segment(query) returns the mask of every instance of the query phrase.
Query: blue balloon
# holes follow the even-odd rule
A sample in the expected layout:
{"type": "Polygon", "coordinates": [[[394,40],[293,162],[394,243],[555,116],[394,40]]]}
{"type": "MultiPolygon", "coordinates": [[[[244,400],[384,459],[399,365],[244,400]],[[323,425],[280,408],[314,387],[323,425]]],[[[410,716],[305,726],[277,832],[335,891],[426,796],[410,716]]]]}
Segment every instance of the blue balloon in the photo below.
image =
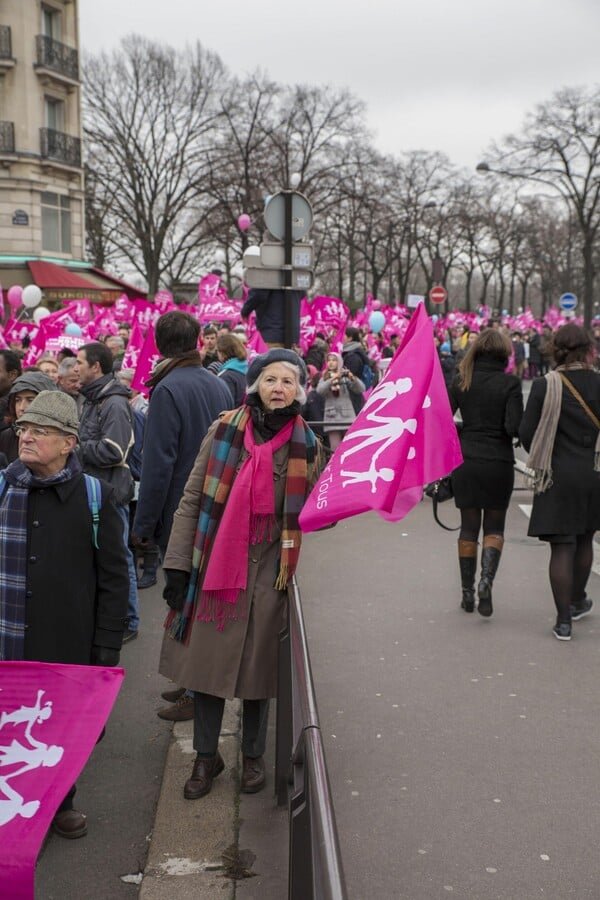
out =
{"type": "Polygon", "coordinates": [[[431,317],[432,323],[435,324],[436,324],[438,320],[438,316],[435,314],[434,313],[431,317]]]}
{"type": "Polygon", "coordinates": [[[370,330],[374,333],[379,333],[383,328],[385,324],[385,318],[384,314],[378,311],[375,311],[370,314],[368,322],[370,330]]]}
{"type": "Polygon", "coordinates": [[[65,335],[78,337],[82,336],[82,330],[78,324],[74,323],[69,323],[65,326],[64,333],[65,335]]]}

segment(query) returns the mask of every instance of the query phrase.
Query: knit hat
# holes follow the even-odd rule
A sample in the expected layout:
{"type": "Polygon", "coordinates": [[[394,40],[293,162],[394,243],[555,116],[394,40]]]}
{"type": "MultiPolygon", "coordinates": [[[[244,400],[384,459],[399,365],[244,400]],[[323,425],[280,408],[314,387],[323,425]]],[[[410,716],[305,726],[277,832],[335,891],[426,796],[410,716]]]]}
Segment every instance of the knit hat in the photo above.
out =
{"type": "Polygon", "coordinates": [[[445,342],[441,344],[440,348],[440,352],[445,353],[451,353],[451,347],[449,343],[445,342]]]}
{"type": "Polygon", "coordinates": [[[307,380],[307,370],[304,362],[293,350],[282,348],[274,348],[255,357],[250,364],[247,372],[246,379],[248,387],[253,385],[267,366],[273,363],[280,362],[285,362],[290,363],[298,368],[300,385],[304,387],[307,380]]]}
{"type": "Polygon", "coordinates": [[[79,420],[76,404],[71,396],[59,390],[43,390],[34,398],[28,408],[17,421],[16,425],[33,424],[48,427],[52,427],[64,432],[78,436],[79,420]]]}
{"type": "Polygon", "coordinates": [[[38,371],[27,371],[15,379],[9,392],[9,396],[25,391],[31,391],[37,394],[43,391],[59,391],[58,385],[47,375],[38,371]]]}

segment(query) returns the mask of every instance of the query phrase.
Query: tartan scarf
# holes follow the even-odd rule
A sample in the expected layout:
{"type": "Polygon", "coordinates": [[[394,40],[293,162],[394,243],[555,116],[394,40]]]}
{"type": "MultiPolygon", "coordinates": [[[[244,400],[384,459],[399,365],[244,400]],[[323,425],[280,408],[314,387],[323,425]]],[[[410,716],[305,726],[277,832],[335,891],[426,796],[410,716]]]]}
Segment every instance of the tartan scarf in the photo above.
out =
{"type": "Polygon", "coordinates": [[[241,599],[241,616],[245,614],[244,607],[249,545],[271,538],[271,530],[275,520],[272,457],[275,450],[288,443],[289,449],[279,561],[274,586],[278,590],[284,590],[296,570],[302,538],[298,518],[306,497],[316,453],[316,437],[300,415],[296,415],[276,434],[263,444],[255,444],[250,406],[245,406],[224,415],[215,431],[201,497],[199,518],[194,543],[189,587],[183,612],[169,612],[164,625],[171,637],[187,643],[194,617],[206,622],[216,621],[218,630],[223,630],[226,621],[237,618],[237,605],[241,599]],[[236,469],[243,447],[249,454],[235,478],[236,469]],[[203,576],[202,590],[198,590],[199,576],[203,576]],[[201,608],[197,611],[199,592],[201,608]]]}
{"type": "Polygon", "coordinates": [[[37,478],[30,469],[18,459],[11,463],[2,473],[6,484],[4,494],[0,501],[0,660],[22,660],[24,656],[24,642],[26,618],[27,548],[28,539],[27,522],[28,500],[30,489],[66,482],[81,472],[81,466],[75,454],[71,453],[64,468],[55,475],[45,479],[37,478]]]}

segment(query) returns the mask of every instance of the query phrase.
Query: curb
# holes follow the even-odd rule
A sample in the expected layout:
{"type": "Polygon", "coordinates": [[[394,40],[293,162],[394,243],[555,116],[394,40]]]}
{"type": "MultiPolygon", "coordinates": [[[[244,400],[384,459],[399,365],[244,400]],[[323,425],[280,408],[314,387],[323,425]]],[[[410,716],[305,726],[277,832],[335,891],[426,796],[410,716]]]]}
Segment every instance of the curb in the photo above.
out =
{"type": "Polygon", "coordinates": [[[224,900],[234,900],[236,883],[226,877],[222,854],[232,845],[237,849],[239,816],[239,758],[241,715],[240,701],[227,701],[218,747],[225,762],[225,770],[214,782],[211,792],[199,801],[188,801],[183,798],[183,786],[191,771],[195,754],[192,743],[193,721],[175,723],[166,761],[147,861],[139,893],[140,900],[189,900],[213,900],[217,895],[224,900]]]}

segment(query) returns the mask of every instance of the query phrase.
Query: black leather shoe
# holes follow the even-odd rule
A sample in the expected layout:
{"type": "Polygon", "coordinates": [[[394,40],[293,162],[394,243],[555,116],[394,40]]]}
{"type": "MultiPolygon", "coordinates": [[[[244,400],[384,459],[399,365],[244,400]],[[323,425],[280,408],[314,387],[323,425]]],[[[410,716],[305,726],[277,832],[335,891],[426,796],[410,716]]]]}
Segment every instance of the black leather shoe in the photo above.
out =
{"type": "Polygon", "coordinates": [[[252,758],[243,755],[243,767],[240,788],[241,792],[249,794],[258,792],[263,789],[266,783],[264,757],[252,758]]]}
{"type": "Polygon", "coordinates": [[[224,762],[218,751],[215,757],[209,758],[197,758],[194,765],[191,777],[186,781],[184,788],[184,798],[192,800],[201,798],[209,793],[212,787],[212,781],[224,770],[224,762]]]}
{"type": "Polygon", "coordinates": [[[69,839],[77,839],[87,835],[87,827],[86,816],[82,813],[74,809],[69,809],[57,812],[52,821],[52,830],[61,837],[69,839]]]}

